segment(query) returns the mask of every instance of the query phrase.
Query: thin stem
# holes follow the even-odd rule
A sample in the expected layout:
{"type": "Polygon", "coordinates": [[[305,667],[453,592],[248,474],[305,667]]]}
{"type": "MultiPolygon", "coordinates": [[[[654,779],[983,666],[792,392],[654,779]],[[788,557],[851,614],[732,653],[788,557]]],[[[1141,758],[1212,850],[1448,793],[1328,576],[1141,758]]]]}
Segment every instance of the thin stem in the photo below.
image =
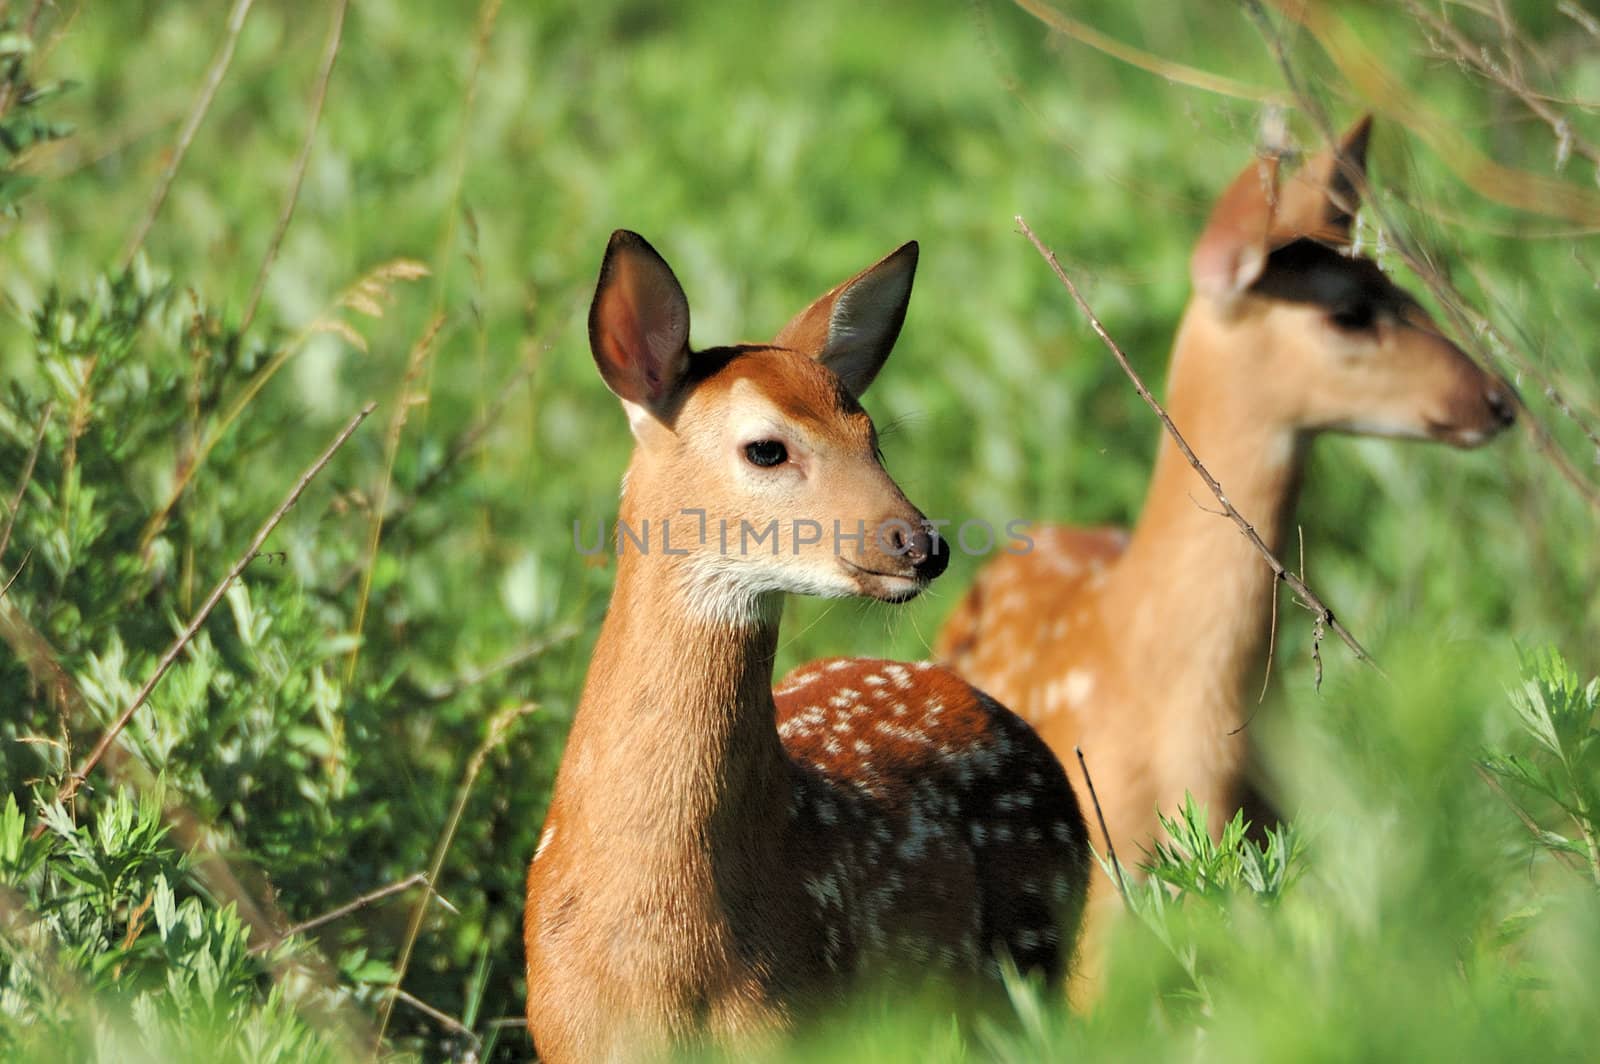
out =
{"type": "Polygon", "coordinates": [[[391,1000],[398,999],[439,1023],[447,1029],[468,1038],[481,1050],[481,1039],[468,1027],[454,1017],[397,987],[390,990],[391,1000]]]}
{"type": "Polygon", "coordinates": [[[1169,81],[1223,96],[1273,104],[1287,103],[1283,94],[1186,65],[1155,55],[1114,39],[1084,23],[1067,17],[1039,0],[1013,0],[1016,5],[1053,30],[1111,57],[1169,81]]]}
{"type": "Polygon", "coordinates": [[[1108,859],[1114,871],[1119,892],[1125,905],[1132,908],[1123,874],[1122,867],[1116,856],[1114,848],[1098,797],[1081,747],[1075,745],[1074,750],[1086,783],[1094,810],[1105,842],[1108,859]]]}
{"type": "MultiPolygon", "coordinates": [[[[445,321],[443,311],[436,313],[413,345],[399,389],[385,440],[385,464],[373,506],[366,553],[352,631],[358,637],[363,631],[382,534],[395,463],[410,408],[414,402],[426,402],[426,395],[414,396],[413,389],[423,368],[435,349],[435,343],[445,321]]],[[[353,681],[361,648],[359,640],[351,649],[347,660],[344,680],[347,685],[353,681]]]]}
{"type": "Polygon", "coordinates": [[[166,166],[162,172],[145,213],[130,239],[122,258],[122,270],[128,268],[152,227],[166,199],[173,181],[213,100],[231,62],[237,41],[254,0],[236,0],[227,23],[223,42],[208,72],[189,115],[181,129],[166,166]]]}
{"type": "MultiPolygon", "coordinates": [[[[538,708],[535,703],[525,703],[500,712],[490,721],[487,734],[470,759],[444,830],[436,847],[428,874],[428,883],[437,885],[441,870],[476,780],[490,752],[503,742],[514,722],[538,708]]],[[[430,889],[421,899],[414,910],[397,966],[391,996],[387,997],[382,1007],[378,1029],[372,1045],[372,1059],[376,1059],[382,1047],[383,1039],[392,1015],[394,999],[405,993],[401,988],[434,891],[430,889]]]]}
{"type": "Polygon", "coordinates": [[[403,879],[361,895],[325,913],[289,927],[278,934],[274,940],[261,942],[252,947],[250,953],[260,953],[265,952],[287,939],[307,932],[335,921],[384,899],[403,892],[419,884],[428,885],[427,875],[419,871],[403,879]]]}
{"type": "Polygon", "coordinates": [[[35,469],[36,463],[53,409],[54,403],[48,403],[43,410],[33,444],[11,501],[4,528],[0,535],[0,558],[2,558],[9,544],[22,501],[35,469]]]}
{"type": "Polygon", "coordinates": [[[335,8],[312,99],[306,133],[293,168],[291,182],[271,239],[257,273],[239,328],[240,333],[247,331],[254,318],[264,291],[265,285],[296,207],[323,109],[332,72],[342,41],[342,33],[349,0],[339,0],[335,8]]]}

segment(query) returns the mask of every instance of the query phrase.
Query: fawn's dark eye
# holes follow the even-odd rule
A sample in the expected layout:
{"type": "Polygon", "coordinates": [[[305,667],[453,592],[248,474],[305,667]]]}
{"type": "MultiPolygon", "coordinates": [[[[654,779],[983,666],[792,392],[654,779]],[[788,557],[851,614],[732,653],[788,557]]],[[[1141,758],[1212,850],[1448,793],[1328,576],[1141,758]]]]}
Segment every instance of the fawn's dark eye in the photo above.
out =
{"type": "Polygon", "coordinates": [[[1335,308],[1329,313],[1329,320],[1337,327],[1346,331],[1363,331],[1371,329],[1376,319],[1376,307],[1372,302],[1362,301],[1342,305],[1335,308]]]}
{"type": "Polygon", "coordinates": [[[773,467],[786,461],[788,456],[786,447],[783,443],[773,440],[764,440],[747,444],[744,449],[745,456],[752,465],[764,468],[773,467]]]}

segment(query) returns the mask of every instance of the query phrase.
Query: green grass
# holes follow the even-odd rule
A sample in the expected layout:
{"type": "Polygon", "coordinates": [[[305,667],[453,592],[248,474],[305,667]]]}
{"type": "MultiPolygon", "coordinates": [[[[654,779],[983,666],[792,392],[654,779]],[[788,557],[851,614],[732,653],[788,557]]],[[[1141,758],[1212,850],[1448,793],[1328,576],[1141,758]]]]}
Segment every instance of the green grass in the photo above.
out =
{"type": "MultiPolygon", "coordinates": [[[[1055,249],[1144,375],[1158,381],[1187,290],[1186,257],[1211,200],[1256,144],[1263,107],[1170,82],[1084,47],[1005,3],[505,4],[482,37],[472,5],[362,0],[351,8],[301,195],[254,322],[237,331],[292,177],[327,27],[327,5],[259,0],[131,275],[117,280],[123,254],[225,31],[224,4],[129,2],[48,11],[23,69],[36,84],[77,83],[8,112],[0,245],[0,493],[7,515],[48,401],[54,405],[0,574],[22,570],[4,602],[49,644],[39,660],[12,626],[0,651],[0,770],[20,810],[0,836],[0,1046],[5,1054],[284,1057],[342,1049],[307,1018],[330,1001],[371,1023],[400,961],[419,891],[384,899],[315,932],[330,965],[310,1006],[278,985],[192,849],[98,770],[71,820],[48,800],[314,457],[367,400],[379,405],[255,559],[129,727],[121,779],[218,827],[249,895],[273,895],[291,924],[431,867],[475,751],[485,750],[443,866],[403,986],[472,1031],[469,1037],[400,1003],[385,1048],[431,1059],[454,1053],[526,1054],[521,1032],[491,1022],[521,1011],[520,886],[612,576],[572,550],[572,526],[611,518],[630,437],[588,354],[583,321],[607,233],[622,225],[646,234],[684,282],[698,345],[767,337],[812,297],[908,238],[923,242],[916,291],[897,352],[868,396],[894,476],[929,514],[1127,523],[1137,512],[1158,427],[1011,220],[1019,213],[1055,249]],[[378,318],[340,300],[357,281],[396,259],[425,264],[428,276],[382,282],[378,318]],[[354,634],[375,502],[387,492],[387,517],[359,640],[354,634]],[[212,444],[148,548],[141,541],[200,442],[212,444]],[[288,356],[223,432],[223,415],[282,353],[288,356]],[[436,313],[444,321],[432,346],[414,351],[436,313]]],[[[1530,834],[1510,805],[1582,849],[1566,804],[1595,784],[1592,746],[1546,789],[1507,775],[1502,796],[1473,767],[1486,756],[1550,757],[1516,709],[1521,647],[1556,646],[1584,679],[1600,670],[1600,568],[1594,512],[1521,432],[1477,453],[1336,438],[1318,443],[1301,507],[1310,582],[1386,667],[1386,683],[1325,642],[1326,682],[1313,688],[1310,618],[1284,601],[1272,692],[1252,728],[1297,812],[1303,874],[1270,901],[1246,885],[1192,895],[1128,925],[1104,1007],[1084,1019],[1018,985],[1003,1015],[954,1027],[943,1011],[875,1001],[828,1028],[817,1057],[1025,1060],[1059,1056],[1407,1059],[1590,1054],[1600,913],[1586,856],[1530,834]]],[[[1510,364],[1542,370],[1589,425],[1600,423],[1595,225],[1513,211],[1474,193],[1383,100],[1363,100],[1303,32],[1292,38],[1293,67],[1339,122],[1378,106],[1373,168],[1385,209],[1518,348],[1510,364]]],[[[1443,121],[1501,162],[1593,191],[1592,162],[1559,140],[1504,89],[1433,57],[1416,23],[1384,4],[1351,15],[1364,40],[1443,121]]],[[[1246,8],[1222,3],[1094,3],[1059,6],[1098,30],[1164,58],[1282,92],[1282,75],[1246,8]]],[[[906,608],[791,601],[778,668],[836,652],[919,657],[979,563],[959,557],[932,592],[906,608]]],[[[1552,61],[1527,75],[1548,96],[1600,99],[1600,51],[1578,22],[1541,3],[1514,5],[1525,35],[1552,61]]],[[[1582,477],[1596,481],[1596,448],[1526,372],[1517,383],[1582,477]]],[[[1592,107],[1561,104],[1581,145],[1600,138],[1592,107]]],[[[1500,29],[1451,4],[1452,18],[1494,47],[1500,29]]],[[[1298,110],[1285,116],[1302,143],[1316,131],[1298,110]]],[[[1389,249],[1383,263],[1421,291],[1389,249]]]]}

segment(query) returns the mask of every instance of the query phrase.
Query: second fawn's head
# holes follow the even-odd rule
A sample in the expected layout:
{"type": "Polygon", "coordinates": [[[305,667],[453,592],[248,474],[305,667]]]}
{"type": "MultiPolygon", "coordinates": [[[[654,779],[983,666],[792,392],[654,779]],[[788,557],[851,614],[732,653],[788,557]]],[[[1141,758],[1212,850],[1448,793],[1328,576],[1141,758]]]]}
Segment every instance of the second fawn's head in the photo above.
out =
{"type": "Polygon", "coordinates": [[[949,555],[883,467],[873,424],[858,401],[889,355],[904,320],[919,250],[912,241],[822,296],[781,329],[772,343],[690,350],[688,301],[669,266],[641,236],[619,229],[608,245],[589,319],[591,349],[605,383],[623,402],[637,446],[625,482],[625,521],[670,527],[670,555],[659,537],[639,564],[674,566],[688,605],[711,619],[744,623],[769,615],[779,592],[837,597],[863,595],[897,603],[911,598],[946,567],[949,555]]]}
{"type": "Polygon", "coordinates": [[[1363,175],[1371,118],[1362,118],[1333,149],[1314,155],[1280,188],[1275,157],[1250,163],[1221,197],[1193,254],[1190,268],[1196,294],[1192,310],[1209,337],[1207,371],[1236,401],[1247,396],[1256,407],[1237,411],[1241,416],[1282,420],[1284,429],[1313,432],[1324,430],[1435,440],[1468,448],[1487,441],[1514,420],[1515,400],[1508,384],[1478,366],[1442,332],[1415,299],[1388,279],[1373,260],[1348,253],[1363,175]]]}

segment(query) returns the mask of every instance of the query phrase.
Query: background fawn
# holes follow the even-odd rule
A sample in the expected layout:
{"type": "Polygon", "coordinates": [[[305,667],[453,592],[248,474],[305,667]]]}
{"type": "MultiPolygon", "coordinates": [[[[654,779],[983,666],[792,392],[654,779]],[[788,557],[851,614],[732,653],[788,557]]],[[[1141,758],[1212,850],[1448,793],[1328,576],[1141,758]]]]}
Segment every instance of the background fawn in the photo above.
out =
{"type": "MultiPolygon", "coordinates": [[[[1247,681],[1261,667],[1275,589],[1270,569],[1230,522],[1215,513],[1210,493],[1170,440],[1163,438],[1142,513],[1131,535],[1117,529],[1040,528],[1031,553],[1001,556],[985,568],[939,634],[937,655],[1030,721],[1063,760],[1082,745],[1119,858],[1132,866],[1159,830],[1157,811],[1173,813],[1187,791],[1208,805],[1213,831],[1242,804],[1247,747],[1243,716],[1247,681]]],[[[1487,441],[1513,420],[1512,392],[1442,336],[1426,312],[1369,259],[1347,254],[1370,126],[1364,118],[1346,134],[1337,152],[1320,152],[1280,189],[1275,158],[1250,163],[1221,197],[1192,256],[1193,291],[1173,352],[1166,405],[1176,425],[1243,515],[1279,555],[1292,519],[1309,441],[1322,430],[1432,440],[1467,448],[1487,441]]]]}
{"type": "Polygon", "coordinates": [[[1021,720],[941,667],[837,659],[797,671],[775,698],[770,685],[784,591],[906,601],[943,570],[948,559],[880,462],[873,425],[856,400],[885,361],[903,323],[918,252],[910,243],[815,301],[768,344],[690,351],[688,304],[670,268],[641,237],[619,230],[608,247],[590,317],[591,347],[604,380],[623,401],[636,441],[619,515],[623,527],[659,533],[646,551],[619,537],[618,576],[529,876],[525,919],[529,1026],[542,1058],[554,1061],[620,1059],[680,1040],[772,1030],[853,974],[895,967],[985,970],[1004,949],[1023,967],[1058,975],[1072,950],[1091,860],[1079,807],[1056,759],[1021,720]],[[847,554],[824,530],[868,530],[847,554]],[[745,546],[747,528],[779,528],[777,543],[745,546]]]}

